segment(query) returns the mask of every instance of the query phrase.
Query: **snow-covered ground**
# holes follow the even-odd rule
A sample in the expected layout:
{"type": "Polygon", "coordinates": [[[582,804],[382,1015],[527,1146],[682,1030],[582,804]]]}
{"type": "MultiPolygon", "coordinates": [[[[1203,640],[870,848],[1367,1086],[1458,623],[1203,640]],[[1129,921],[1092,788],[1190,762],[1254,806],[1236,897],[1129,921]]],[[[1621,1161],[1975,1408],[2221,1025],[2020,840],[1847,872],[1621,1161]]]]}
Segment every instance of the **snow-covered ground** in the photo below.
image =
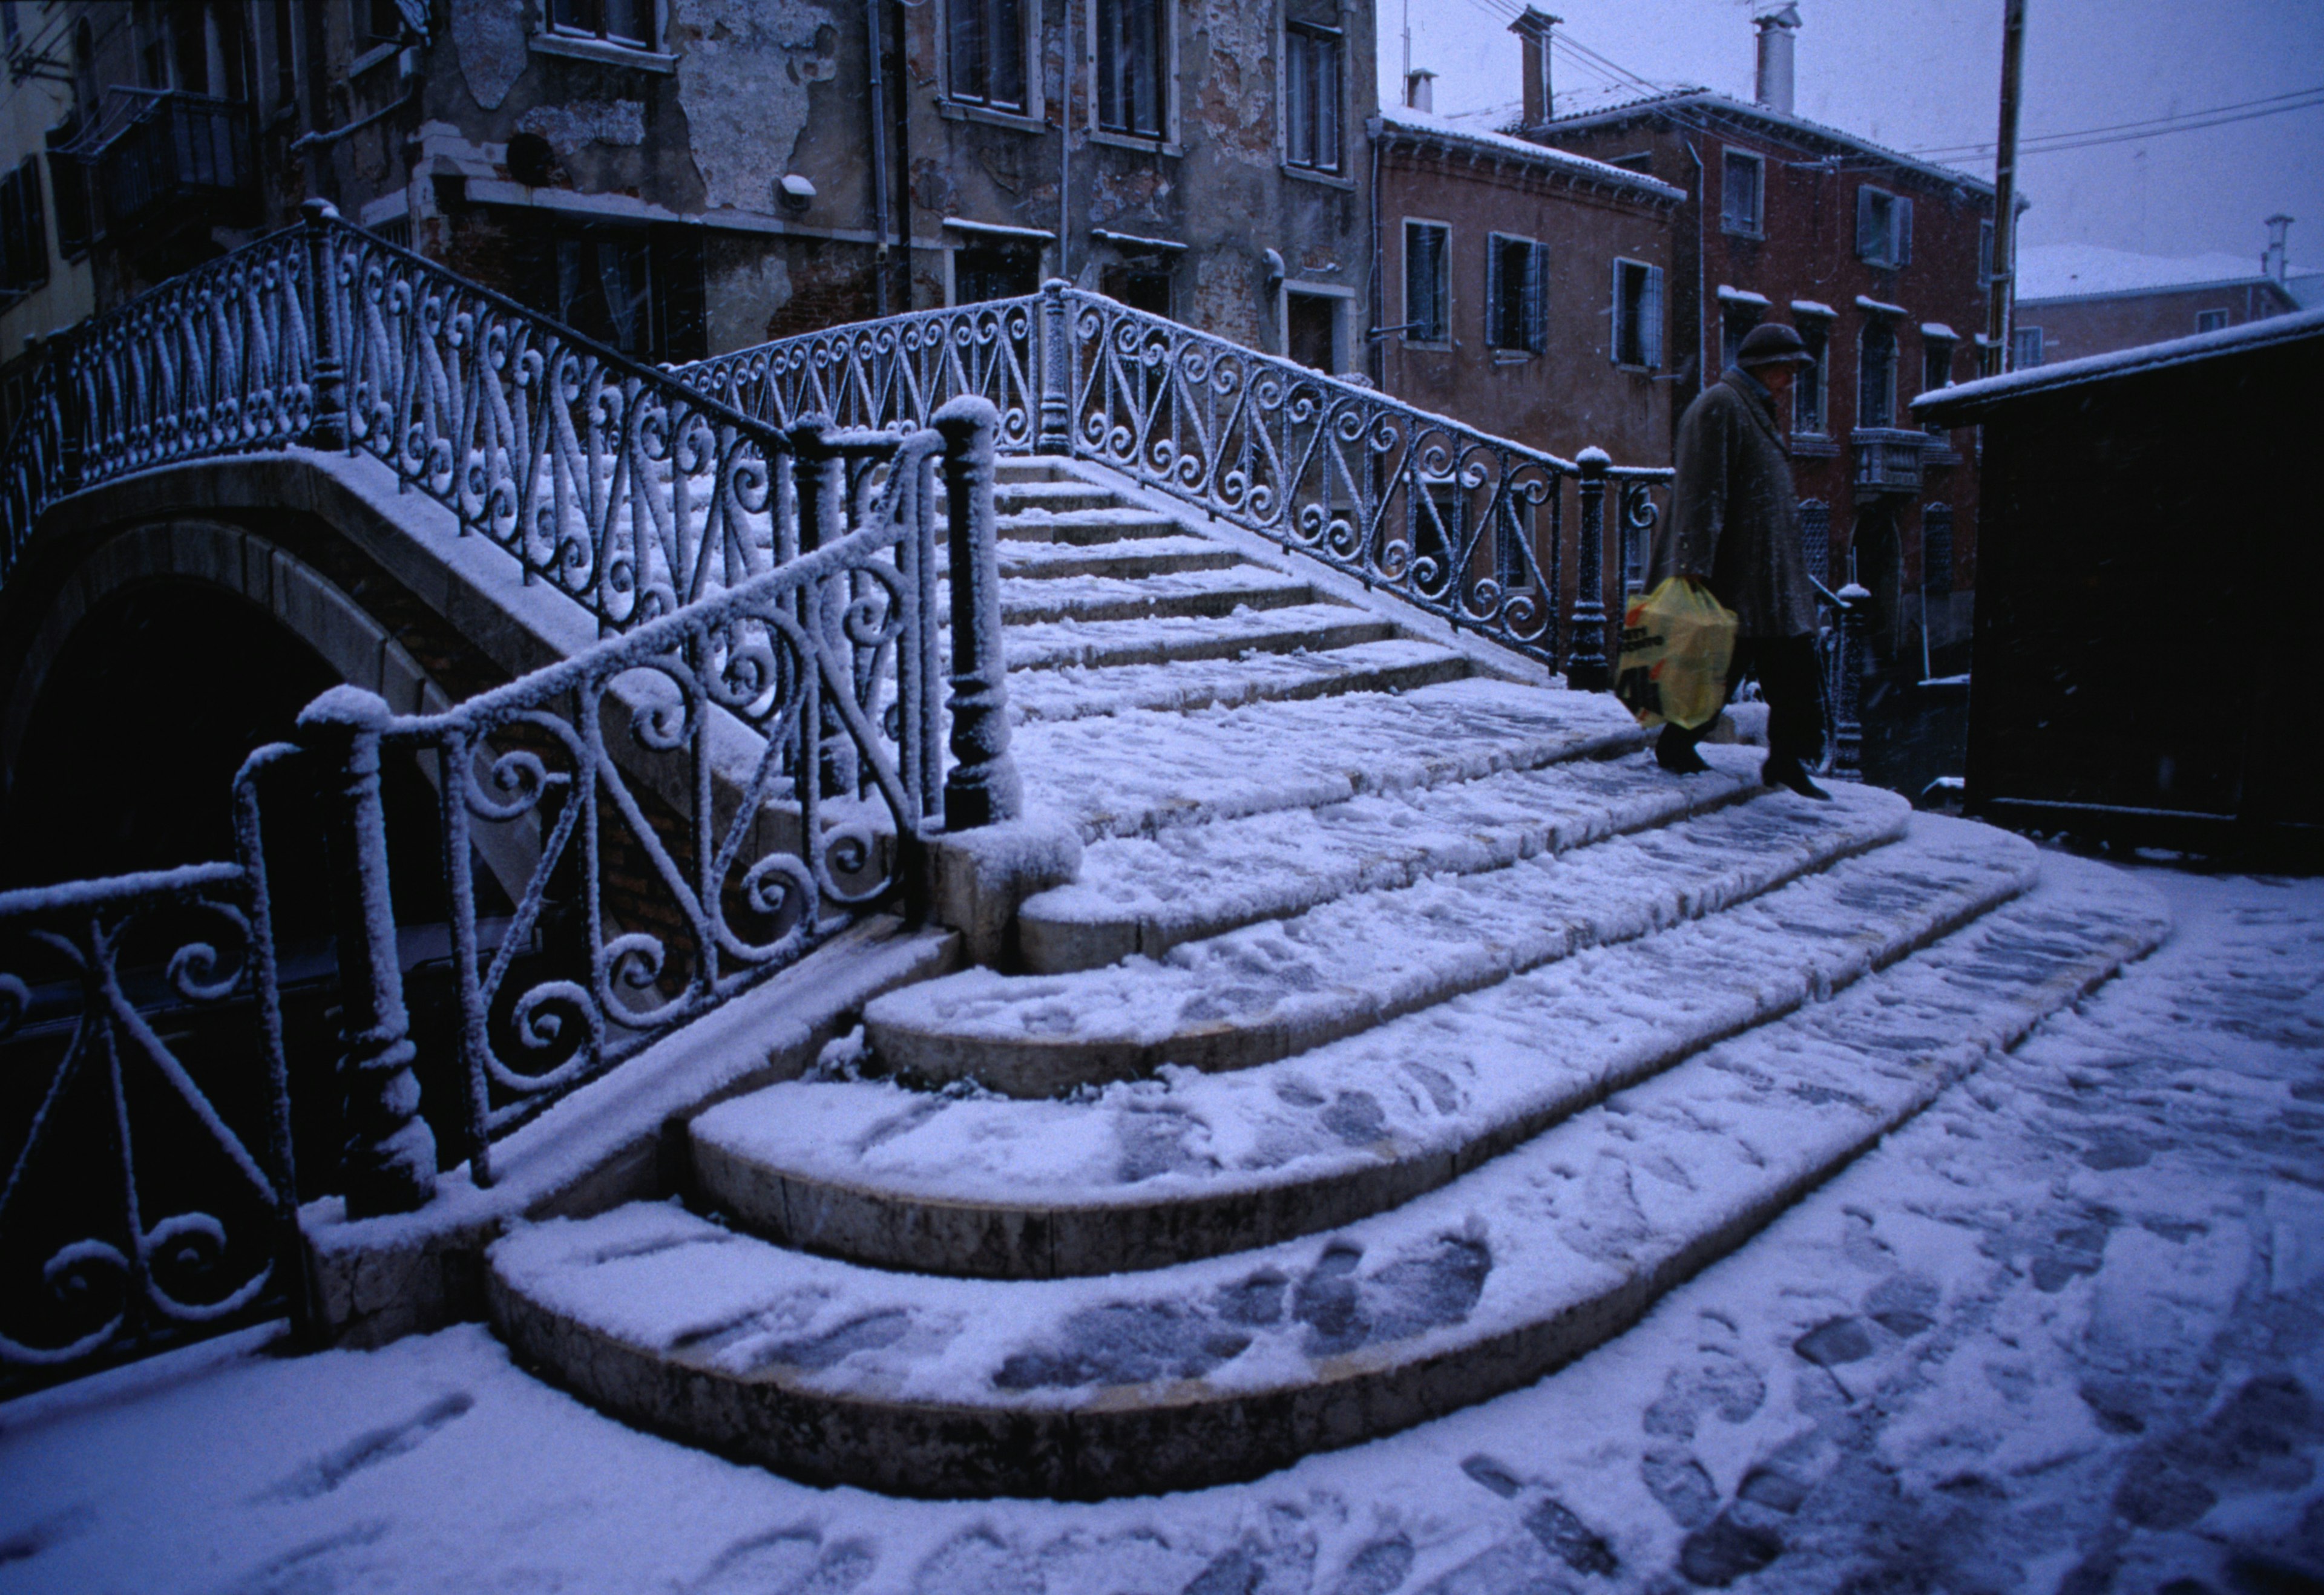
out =
{"type": "Polygon", "coordinates": [[[1670,1295],[1637,1329],[1529,1389],[1241,1487],[1096,1505],[915,1502],[806,1488],[619,1426],[517,1370],[484,1330],[468,1325],[371,1352],[271,1358],[263,1330],[0,1407],[0,1590],[269,1595],[383,1590],[1125,1595],[1468,1595],[1722,1585],[1785,1591],[2216,1591],[2313,1589],[2324,1568],[2324,883],[2148,871],[2178,917],[2166,945],[1957,1089],[1730,1258],[1670,1295]]]}

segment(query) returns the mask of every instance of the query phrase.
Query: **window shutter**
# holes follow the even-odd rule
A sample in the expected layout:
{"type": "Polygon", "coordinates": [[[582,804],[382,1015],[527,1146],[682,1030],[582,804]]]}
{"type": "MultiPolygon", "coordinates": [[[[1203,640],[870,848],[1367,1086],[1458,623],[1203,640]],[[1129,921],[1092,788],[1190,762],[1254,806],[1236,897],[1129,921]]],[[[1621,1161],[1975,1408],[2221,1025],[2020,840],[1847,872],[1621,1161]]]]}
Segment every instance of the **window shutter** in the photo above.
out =
{"type": "Polygon", "coordinates": [[[1640,311],[1640,343],[1644,364],[1650,369],[1660,370],[1663,361],[1663,268],[1649,265],[1646,269],[1640,311]]]}
{"type": "Polygon", "coordinates": [[[1509,327],[1505,313],[1505,292],[1508,287],[1503,260],[1505,243],[1498,235],[1489,235],[1487,254],[1488,278],[1485,297],[1487,318],[1486,335],[1489,346],[1506,346],[1504,340],[1509,327]]]}
{"type": "Polygon", "coordinates": [[[1337,40],[1313,39],[1310,42],[1314,101],[1314,163],[1319,170],[1336,171],[1341,167],[1340,107],[1341,104],[1341,42],[1337,40]]]}
{"type": "Polygon", "coordinates": [[[1877,204],[1877,191],[1868,185],[1859,185],[1858,191],[1857,217],[1857,252],[1861,259],[1875,261],[1879,258],[1881,242],[1877,204]]]}
{"type": "Polygon", "coordinates": [[[1913,223],[1913,202],[1909,198],[1898,197],[1894,202],[1895,237],[1894,254],[1895,263],[1900,266],[1910,263],[1912,257],[1913,223]]]}
{"type": "Polygon", "coordinates": [[[1537,354],[1545,352],[1546,347],[1545,303],[1546,246],[1536,242],[1527,247],[1526,261],[1526,266],[1524,305],[1524,343],[1528,351],[1537,354]]]}
{"type": "Polygon", "coordinates": [[[1623,263],[1618,258],[1612,263],[1609,352],[1610,364],[1622,364],[1626,329],[1623,312],[1623,263]]]}

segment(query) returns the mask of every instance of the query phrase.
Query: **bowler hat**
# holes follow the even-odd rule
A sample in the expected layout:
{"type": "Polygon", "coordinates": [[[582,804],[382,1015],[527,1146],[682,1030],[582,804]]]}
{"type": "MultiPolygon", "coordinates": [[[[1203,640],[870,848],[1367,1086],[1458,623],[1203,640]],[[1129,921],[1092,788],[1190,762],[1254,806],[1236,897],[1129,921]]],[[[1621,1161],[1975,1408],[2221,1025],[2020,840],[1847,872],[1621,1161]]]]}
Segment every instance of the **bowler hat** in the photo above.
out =
{"type": "Polygon", "coordinates": [[[1766,323],[1754,327],[1743,339],[1738,350],[1736,363],[1743,366],[1781,363],[1812,364],[1814,357],[1808,351],[1801,336],[1793,327],[1779,323],[1766,323]]]}

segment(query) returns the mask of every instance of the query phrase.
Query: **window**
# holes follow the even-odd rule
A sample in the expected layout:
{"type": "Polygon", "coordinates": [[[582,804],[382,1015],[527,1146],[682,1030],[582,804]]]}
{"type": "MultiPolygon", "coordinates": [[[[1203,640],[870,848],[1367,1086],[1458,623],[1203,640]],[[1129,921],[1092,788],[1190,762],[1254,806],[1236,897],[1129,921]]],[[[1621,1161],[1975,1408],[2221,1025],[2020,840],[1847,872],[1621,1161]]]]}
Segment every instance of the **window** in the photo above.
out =
{"type": "Polygon", "coordinates": [[[652,276],[650,251],[642,235],[610,235],[593,237],[559,239],[557,244],[557,318],[576,330],[635,357],[646,358],[656,343],[652,312],[652,276]]]}
{"type": "Polygon", "coordinates": [[[49,264],[38,161],[29,155],[0,179],[0,295],[22,295],[43,285],[49,278],[49,264]]]}
{"type": "Polygon", "coordinates": [[[1869,264],[1901,268],[1912,261],[1912,200],[1868,185],[1860,185],[1858,190],[1857,253],[1869,264]]]}
{"type": "Polygon", "coordinates": [[[1822,500],[1810,499],[1800,502],[1798,516],[1803,554],[1810,576],[1820,585],[1831,585],[1831,518],[1829,505],[1822,500]]]}
{"type": "Polygon", "coordinates": [[[1167,135],[1164,88],[1168,79],[1170,0],[1095,0],[1094,31],[1098,79],[1098,125],[1102,131],[1158,140],[1167,135]]]}
{"type": "Polygon", "coordinates": [[[1407,342],[1449,344],[1449,227],[1439,224],[1408,221],[1405,225],[1405,336],[1407,342]]]}
{"type": "MultiPolygon", "coordinates": [[[[1166,263],[1148,259],[1105,267],[1100,273],[1100,292],[1130,308],[1166,318],[1172,318],[1174,306],[1174,274],[1166,263]]],[[[1014,292],[1037,291],[1036,282],[1014,292]]]]}
{"type": "MultiPolygon", "coordinates": [[[[1952,384],[1951,367],[1953,346],[1951,340],[1927,336],[1924,332],[1922,383],[1920,391],[1924,393],[1937,391],[1952,384]]],[[[1924,429],[1941,438],[1949,434],[1949,428],[1941,423],[1931,421],[1924,429]]]]}
{"type": "Polygon", "coordinates": [[[1995,279],[1995,226],[1992,220],[1980,220],[1979,226],[1978,273],[1980,285],[1989,285],[1995,279]]]}
{"type": "Polygon", "coordinates": [[[948,94],[953,100],[1020,113],[1027,108],[1026,51],[1021,0],[950,0],[947,19],[948,94]]]}
{"type": "Polygon", "coordinates": [[[1819,437],[1827,431],[1827,385],[1829,361],[1829,324],[1816,317],[1801,321],[1796,327],[1814,364],[1799,369],[1793,383],[1794,432],[1819,437]]]}
{"type": "Polygon", "coordinates": [[[1724,153],[1722,227],[1727,232],[1756,237],[1763,236],[1764,162],[1758,156],[1730,150],[1724,153]]]}
{"type": "Polygon", "coordinates": [[[1737,364],[1742,341],[1759,322],[1762,313],[1760,306],[1730,300],[1721,305],[1721,371],[1737,364]]]}
{"type": "Polygon", "coordinates": [[[1545,300],[1546,247],[1532,240],[1496,234],[1489,236],[1487,299],[1488,309],[1487,344],[1492,348],[1537,354],[1545,351],[1545,300]]]}
{"type": "Polygon", "coordinates": [[[1941,599],[1950,595],[1953,588],[1953,549],[1954,512],[1949,505],[1931,502],[1923,512],[1922,564],[1924,593],[1941,599]]]}
{"type": "Polygon", "coordinates": [[[2012,369],[2029,369],[2043,364],[2045,351],[2043,331],[2040,326],[2022,326],[2014,329],[2012,369]]]}
{"type": "Polygon", "coordinates": [[[189,7],[173,14],[169,27],[175,60],[175,88],[201,96],[210,93],[208,40],[205,11],[201,8],[189,7]]]}
{"type": "Polygon", "coordinates": [[[1663,269],[1639,262],[1618,259],[1613,267],[1611,355],[1616,364],[1658,370],[1662,363],[1663,328],[1663,269]]]}
{"type": "Polygon", "coordinates": [[[273,95],[277,108],[287,108],[295,103],[297,92],[296,54],[292,0],[273,0],[272,31],[274,74],[273,95]]]}
{"type": "MultiPolygon", "coordinates": [[[[546,0],[544,8],[551,31],[595,38],[643,49],[652,45],[655,0],[546,0]]],[[[390,11],[393,10],[393,0],[383,0],[390,11]]]]}
{"type": "Polygon", "coordinates": [[[2210,309],[2199,312],[2196,320],[2196,332],[2206,333],[2225,329],[2228,325],[2228,311],[2225,309],[2210,309]]]}
{"type": "Polygon", "coordinates": [[[1306,23],[1290,23],[1286,25],[1286,161],[1289,165],[1323,171],[1338,171],[1342,161],[1340,131],[1342,35],[1339,30],[1306,23]]]}
{"type": "Polygon", "coordinates": [[[1333,296],[1290,290],[1286,294],[1286,353],[1296,364],[1328,374],[1340,371],[1342,364],[1338,351],[1340,315],[1338,300],[1333,296]]]}
{"type": "Polygon", "coordinates": [[[69,155],[51,152],[46,158],[54,207],[59,251],[69,260],[86,253],[94,236],[88,182],[88,169],[69,155]]]}
{"type": "MultiPolygon", "coordinates": [[[[1023,296],[1038,290],[1040,254],[1037,246],[996,242],[968,244],[955,251],[953,263],[954,303],[965,304],[1023,296]]],[[[1111,291],[1104,283],[1101,289],[1111,291]]]]}
{"type": "Polygon", "coordinates": [[[1877,317],[1868,320],[1860,337],[1857,427],[1868,429],[1885,429],[1894,426],[1895,409],[1895,373],[1897,347],[1895,331],[1886,320],[1877,317]]]}

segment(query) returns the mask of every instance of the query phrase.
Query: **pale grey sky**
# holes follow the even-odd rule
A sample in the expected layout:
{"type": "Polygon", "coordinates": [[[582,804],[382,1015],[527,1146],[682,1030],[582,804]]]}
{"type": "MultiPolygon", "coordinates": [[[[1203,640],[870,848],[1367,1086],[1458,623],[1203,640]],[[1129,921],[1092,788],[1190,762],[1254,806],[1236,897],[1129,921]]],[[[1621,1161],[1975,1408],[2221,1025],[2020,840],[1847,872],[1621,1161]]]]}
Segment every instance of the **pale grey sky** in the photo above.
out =
{"type": "MultiPolygon", "coordinates": [[[[2280,210],[2292,215],[2292,262],[2324,267],[2324,104],[2205,129],[2026,156],[2020,182],[2032,199],[2024,242],[2092,244],[2170,255],[2226,251],[2256,257],[2264,241],[2264,217],[2280,210]]],[[[2023,133],[2029,137],[2135,122],[2324,87],[2324,0],[2029,0],[2023,133]]],[[[1797,110],[1802,115],[1904,150],[1992,141],[1997,124],[2003,0],[1797,0],[1803,24],[1797,40],[1797,110]]],[[[1563,32],[1648,80],[1696,82],[1747,100],[1752,97],[1755,15],[1774,0],[1536,0],[1566,19],[1563,32]]],[[[1496,0],[1409,0],[1415,65],[1437,71],[1436,109],[1454,113],[1514,101],[1518,92],[1518,46],[1496,0]]],[[[1379,0],[1382,100],[1397,99],[1406,0],[1379,0]]],[[[1558,92],[1603,82],[1563,53],[1553,65],[1558,92]]],[[[1963,166],[1989,177],[1990,157],[1963,166]]]]}

